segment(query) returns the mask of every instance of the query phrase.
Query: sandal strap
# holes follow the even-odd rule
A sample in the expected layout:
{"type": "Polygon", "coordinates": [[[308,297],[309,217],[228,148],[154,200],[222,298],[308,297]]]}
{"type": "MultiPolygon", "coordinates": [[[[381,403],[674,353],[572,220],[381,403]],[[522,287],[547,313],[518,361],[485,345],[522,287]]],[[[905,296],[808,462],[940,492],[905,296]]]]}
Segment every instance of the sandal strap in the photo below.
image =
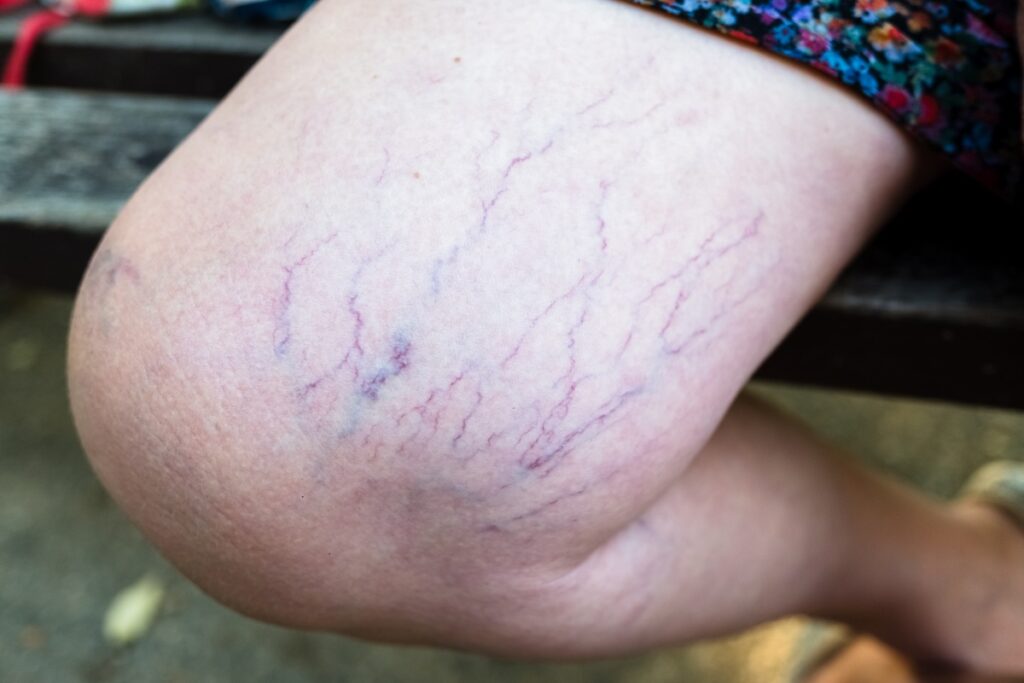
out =
{"type": "Polygon", "coordinates": [[[789,672],[786,678],[787,683],[802,683],[853,642],[855,634],[848,628],[838,624],[814,621],[807,624],[799,635],[792,652],[789,672]]]}
{"type": "Polygon", "coordinates": [[[961,499],[978,501],[998,508],[1024,529],[1024,462],[1004,461],[995,461],[982,467],[973,474],[964,486],[960,494],[961,499]]]}

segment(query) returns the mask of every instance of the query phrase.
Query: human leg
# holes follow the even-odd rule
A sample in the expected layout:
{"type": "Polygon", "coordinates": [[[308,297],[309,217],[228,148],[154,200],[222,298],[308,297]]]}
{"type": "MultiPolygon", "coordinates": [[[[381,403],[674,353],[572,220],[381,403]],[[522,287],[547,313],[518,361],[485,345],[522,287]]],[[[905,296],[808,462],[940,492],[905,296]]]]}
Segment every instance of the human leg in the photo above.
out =
{"type": "MultiPolygon", "coordinates": [[[[633,563],[665,550],[631,540],[649,510],[675,507],[691,468],[748,375],[817,297],[915,181],[924,157],[896,128],[848,93],[791,65],[618,2],[567,0],[561,3],[324,3],[303,20],[140,191],[109,234],[81,292],[71,343],[72,402],[87,451],[110,491],[164,552],[209,592],[250,613],[288,623],[373,637],[555,656],[598,655],[717,632],[795,608],[804,599],[780,593],[744,606],[722,598],[687,616],[668,600],[694,595],[723,572],[663,581],[641,621],[612,632],[594,614],[614,610],[643,578],[633,563]]],[[[679,527],[714,545],[723,535],[706,518],[679,527]]]]}

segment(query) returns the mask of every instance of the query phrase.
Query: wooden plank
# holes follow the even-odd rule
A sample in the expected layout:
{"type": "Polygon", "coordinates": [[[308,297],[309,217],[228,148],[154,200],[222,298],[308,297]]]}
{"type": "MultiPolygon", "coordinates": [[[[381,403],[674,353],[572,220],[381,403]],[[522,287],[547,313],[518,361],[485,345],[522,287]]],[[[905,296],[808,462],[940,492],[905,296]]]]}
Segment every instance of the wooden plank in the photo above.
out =
{"type": "Polygon", "coordinates": [[[758,372],[761,378],[1024,409],[1024,270],[1017,245],[1024,220],[974,183],[958,175],[947,176],[922,193],[886,226],[840,277],[822,302],[803,320],[758,372]]]}
{"type": "Polygon", "coordinates": [[[27,91],[16,93],[0,93],[0,148],[5,151],[0,163],[0,222],[10,225],[91,233],[94,241],[110,222],[131,192],[216,104],[212,101],[133,96],[91,95],[62,91],[27,91]]]}
{"type": "Polygon", "coordinates": [[[30,91],[0,94],[0,202],[0,277],[10,281],[68,291],[75,290],[90,256],[107,226],[136,187],[215,105],[213,101],[131,96],[91,95],[62,91],[30,91]]]}
{"type": "Polygon", "coordinates": [[[964,176],[951,173],[920,194],[883,229],[840,278],[827,298],[835,310],[858,311],[886,317],[955,319],[962,323],[996,326],[1024,326],[1024,264],[1017,247],[1024,218],[964,176]]]}
{"type": "MultiPolygon", "coordinates": [[[[83,20],[76,21],[46,36],[39,44],[30,63],[28,82],[33,85],[98,90],[220,98],[229,90],[282,33],[282,27],[246,26],[222,22],[201,14],[99,22],[83,20]]],[[[0,18],[0,55],[8,54],[24,11],[0,18]]]]}
{"type": "Polygon", "coordinates": [[[826,299],[807,315],[758,371],[757,378],[783,382],[1024,410],[1024,358],[1024,327],[980,324],[975,320],[958,318],[955,311],[945,312],[933,310],[928,317],[878,315],[866,311],[854,312],[833,308],[826,299]]]}
{"type": "MultiPolygon", "coordinates": [[[[760,370],[762,378],[1024,408],[1024,262],[1015,246],[1022,223],[990,196],[959,176],[950,176],[912,202],[845,271],[828,294],[760,370]]],[[[145,96],[87,94],[53,90],[0,95],[0,213],[0,274],[19,282],[68,289],[75,286],[100,235],[131,192],[215,104],[211,101],[145,96]]]]}

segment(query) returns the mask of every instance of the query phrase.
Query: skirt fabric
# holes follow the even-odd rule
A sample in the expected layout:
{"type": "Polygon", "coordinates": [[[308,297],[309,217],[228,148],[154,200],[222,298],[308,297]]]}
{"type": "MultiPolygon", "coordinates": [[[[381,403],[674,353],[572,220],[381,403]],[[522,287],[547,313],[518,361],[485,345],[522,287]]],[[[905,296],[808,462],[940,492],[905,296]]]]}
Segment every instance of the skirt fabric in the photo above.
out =
{"type": "Polygon", "coordinates": [[[789,0],[630,0],[760,47],[823,72],[855,90],[916,137],[938,149],[958,167],[1015,204],[1024,203],[1024,148],[1021,141],[1021,68],[1016,31],[1017,0],[816,0],[809,2],[789,0]]]}

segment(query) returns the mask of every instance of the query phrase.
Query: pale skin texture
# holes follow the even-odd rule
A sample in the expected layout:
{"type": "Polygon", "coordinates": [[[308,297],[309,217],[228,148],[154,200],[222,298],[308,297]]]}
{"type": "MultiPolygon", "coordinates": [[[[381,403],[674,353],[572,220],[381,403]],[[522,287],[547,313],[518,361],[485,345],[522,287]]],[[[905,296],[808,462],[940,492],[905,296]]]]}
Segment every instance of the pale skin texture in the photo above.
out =
{"type": "Polygon", "coordinates": [[[83,285],[73,323],[69,364],[72,405],[85,447],[104,484],[157,546],[200,586],[228,604],[260,618],[376,639],[470,648],[515,656],[566,658],[607,656],[729,632],[799,611],[846,619],[911,652],[995,673],[1022,672],[1024,580],[1004,581],[1008,562],[1024,563],[1024,542],[990,510],[949,510],[862,471],[794,425],[738,394],[751,373],[934,163],[897,129],[856,97],[802,69],[626,3],[598,0],[486,3],[325,0],[294,28],[140,190],[108,233],[83,285]]]}

